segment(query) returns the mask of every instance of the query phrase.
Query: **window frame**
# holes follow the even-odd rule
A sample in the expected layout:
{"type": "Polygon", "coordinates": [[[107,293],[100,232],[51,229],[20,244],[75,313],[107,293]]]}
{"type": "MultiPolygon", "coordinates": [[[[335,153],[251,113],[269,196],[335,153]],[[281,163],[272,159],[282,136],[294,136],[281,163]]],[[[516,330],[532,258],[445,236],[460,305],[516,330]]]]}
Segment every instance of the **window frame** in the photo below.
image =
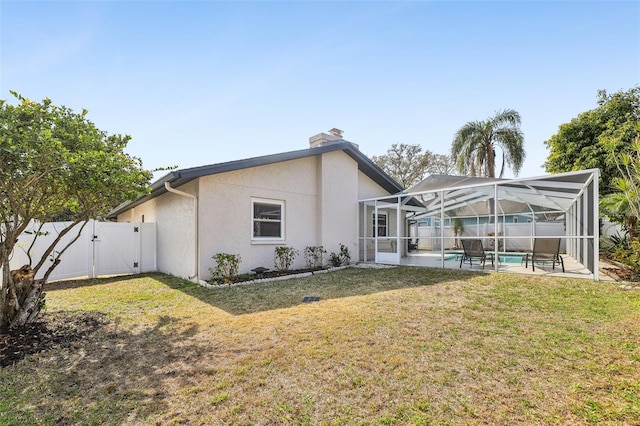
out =
{"type": "Polygon", "coordinates": [[[384,218],[384,227],[382,228],[376,222],[376,215],[374,211],[372,219],[373,227],[372,234],[376,237],[388,238],[389,237],[388,232],[388,213],[384,212],[378,212],[377,214],[378,218],[378,222],[381,218],[384,218]],[[384,229],[384,235],[379,235],[380,228],[381,229],[384,229]],[[378,232],[375,231],[378,230],[378,232]]]}
{"type": "Polygon", "coordinates": [[[270,199],[265,198],[251,197],[251,210],[250,214],[251,218],[250,225],[250,235],[252,244],[282,244],[285,240],[285,231],[286,205],[284,200],[270,199]],[[279,206],[280,208],[280,237],[266,236],[254,236],[254,225],[257,220],[261,222],[271,223],[278,222],[273,220],[263,219],[257,219],[254,217],[256,204],[279,206]]]}

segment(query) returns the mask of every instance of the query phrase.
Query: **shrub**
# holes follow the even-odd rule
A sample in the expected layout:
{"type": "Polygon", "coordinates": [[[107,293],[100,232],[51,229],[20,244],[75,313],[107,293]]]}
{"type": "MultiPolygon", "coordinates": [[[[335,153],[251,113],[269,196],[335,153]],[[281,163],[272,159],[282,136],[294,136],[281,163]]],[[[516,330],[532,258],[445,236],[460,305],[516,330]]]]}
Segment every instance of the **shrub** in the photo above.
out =
{"type": "Polygon", "coordinates": [[[636,238],[631,240],[631,245],[630,252],[627,264],[632,267],[636,272],[640,271],[640,240],[636,238]]]}
{"type": "Polygon", "coordinates": [[[626,233],[622,235],[619,234],[613,235],[603,239],[601,247],[602,251],[615,260],[626,265],[636,273],[640,272],[640,239],[631,237],[626,233]]]}
{"type": "Polygon", "coordinates": [[[619,247],[611,254],[612,258],[622,263],[627,265],[635,271],[640,271],[640,240],[636,238],[628,238],[628,248],[619,247]]]}
{"type": "Polygon", "coordinates": [[[279,271],[285,271],[290,269],[296,256],[299,255],[299,251],[292,247],[280,246],[275,248],[274,253],[274,268],[279,271]]]}
{"type": "Polygon", "coordinates": [[[333,252],[330,255],[330,262],[332,266],[337,267],[350,264],[351,258],[348,247],[341,243],[340,244],[340,252],[341,253],[337,254],[333,252]]]}
{"type": "Polygon", "coordinates": [[[217,253],[212,257],[216,263],[216,268],[214,269],[210,268],[210,271],[214,277],[222,277],[228,280],[237,275],[239,268],[241,260],[241,256],[239,255],[224,253],[217,253]]]}
{"type": "Polygon", "coordinates": [[[341,260],[339,256],[339,255],[334,252],[331,252],[329,256],[329,262],[332,267],[339,267],[341,264],[341,260]]]}
{"type": "Polygon", "coordinates": [[[326,251],[323,246],[310,246],[305,248],[304,253],[305,260],[306,264],[309,269],[318,269],[323,266],[324,254],[326,254],[326,251]]]}
{"type": "Polygon", "coordinates": [[[611,256],[615,259],[619,257],[624,257],[628,254],[631,247],[629,236],[626,232],[621,235],[618,231],[616,234],[606,237],[601,240],[601,251],[605,252],[611,256]]]}

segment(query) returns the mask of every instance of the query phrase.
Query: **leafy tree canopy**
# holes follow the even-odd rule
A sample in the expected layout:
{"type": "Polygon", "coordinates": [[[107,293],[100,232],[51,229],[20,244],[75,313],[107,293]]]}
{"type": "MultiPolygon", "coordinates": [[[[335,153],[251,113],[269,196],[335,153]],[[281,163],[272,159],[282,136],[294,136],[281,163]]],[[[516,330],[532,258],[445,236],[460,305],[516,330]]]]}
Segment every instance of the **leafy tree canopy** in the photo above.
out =
{"type": "Polygon", "coordinates": [[[372,157],[372,161],[382,169],[405,189],[421,181],[427,174],[451,174],[454,170],[453,163],[448,155],[435,154],[428,150],[423,152],[422,147],[416,144],[401,144],[393,144],[384,155],[372,157]]]}
{"type": "Polygon", "coordinates": [[[428,156],[428,164],[426,170],[426,174],[433,175],[433,174],[450,175],[454,175],[458,173],[455,167],[455,164],[452,159],[449,155],[432,153],[428,151],[424,154],[428,156]]]}
{"type": "MultiPolygon", "coordinates": [[[[40,223],[63,217],[72,221],[72,226],[62,232],[61,237],[74,226],[91,218],[98,218],[123,201],[134,198],[147,190],[152,174],[143,169],[140,160],[125,153],[124,149],[131,137],[124,135],[110,135],[98,129],[87,118],[87,110],[77,113],[63,106],[56,106],[48,99],[36,103],[12,91],[17,100],[17,106],[0,99],[0,264],[3,270],[2,289],[0,300],[0,329],[13,323],[14,318],[32,316],[43,299],[41,294],[18,294],[18,287],[14,286],[8,263],[18,237],[33,220],[40,223]],[[35,298],[36,305],[29,301],[35,298]]],[[[46,263],[48,268],[44,281],[59,260],[50,265],[45,261],[53,250],[51,246],[41,259],[34,259],[34,265],[29,265],[31,283],[19,288],[34,290],[32,276],[46,263]]]]}
{"type": "Polygon", "coordinates": [[[572,171],[593,168],[599,168],[601,173],[601,193],[606,194],[616,190],[612,187],[613,179],[620,176],[620,172],[611,153],[621,154],[631,152],[634,138],[638,135],[637,125],[640,121],[640,85],[626,91],[619,91],[610,95],[604,90],[598,91],[598,107],[580,114],[569,122],[561,125],[557,133],[544,143],[550,151],[544,166],[547,172],[554,173],[572,171]]]}

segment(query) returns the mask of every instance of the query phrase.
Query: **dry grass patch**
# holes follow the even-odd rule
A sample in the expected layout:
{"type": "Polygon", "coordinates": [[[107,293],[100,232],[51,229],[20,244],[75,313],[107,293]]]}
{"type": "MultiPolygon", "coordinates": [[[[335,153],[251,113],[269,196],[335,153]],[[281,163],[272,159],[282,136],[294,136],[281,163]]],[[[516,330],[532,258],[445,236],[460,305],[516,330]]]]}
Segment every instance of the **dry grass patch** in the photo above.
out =
{"type": "Polygon", "coordinates": [[[0,370],[0,423],[11,424],[447,424],[640,424],[640,293],[623,292],[608,284],[585,281],[415,268],[398,268],[381,270],[346,270],[308,278],[243,287],[208,290],[175,278],[157,274],[147,276],[55,284],[48,291],[48,311],[99,311],[111,321],[98,332],[62,351],[51,350],[30,356],[17,364],[0,370]],[[320,302],[302,304],[303,296],[320,296],[320,302]]]}

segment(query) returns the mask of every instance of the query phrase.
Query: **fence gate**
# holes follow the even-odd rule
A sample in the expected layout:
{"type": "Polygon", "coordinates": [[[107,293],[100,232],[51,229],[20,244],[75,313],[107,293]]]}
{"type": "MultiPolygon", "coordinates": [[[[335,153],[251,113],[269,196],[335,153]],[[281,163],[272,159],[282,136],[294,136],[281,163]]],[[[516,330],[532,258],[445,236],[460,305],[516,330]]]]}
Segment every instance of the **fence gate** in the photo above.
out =
{"type": "Polygon", "coordinates": [[[140,232],[139,225],[127,223],[94,222],[94,229],[92,237],[93,253],[93,270],[91,276],[111,275],[115,274],[126,273],[134,274],[140,273],[139,250],[139,240],[140,232]]]}
{"type": "MultiPolygon", "coordinates": [[[[156,230],[155,223],[125,223],[103,222],[91,220],[84,228],[79,239],[65,251],[61,257],[61,261],[49,278],[50,281],[73,278],[89,278],[106,275],[133,274],[156,270],[156,230]]],[[[42,229],[45,234],[37,237],[35,244],[31,247],[37,227],[33,226],[20,236],[10,263],[12,270],[28,263],[28,251],[31,246],[30,254],[33,259],[40,259],[43,252],[69,223],[58,222],[45,224],[42,229]]],[[[59,252],[77,233],[78,225],[59,242],[54,252],[59,252]]],[[[47,268],[45,264],[36,278],[41,278],[47,268]]]]}

